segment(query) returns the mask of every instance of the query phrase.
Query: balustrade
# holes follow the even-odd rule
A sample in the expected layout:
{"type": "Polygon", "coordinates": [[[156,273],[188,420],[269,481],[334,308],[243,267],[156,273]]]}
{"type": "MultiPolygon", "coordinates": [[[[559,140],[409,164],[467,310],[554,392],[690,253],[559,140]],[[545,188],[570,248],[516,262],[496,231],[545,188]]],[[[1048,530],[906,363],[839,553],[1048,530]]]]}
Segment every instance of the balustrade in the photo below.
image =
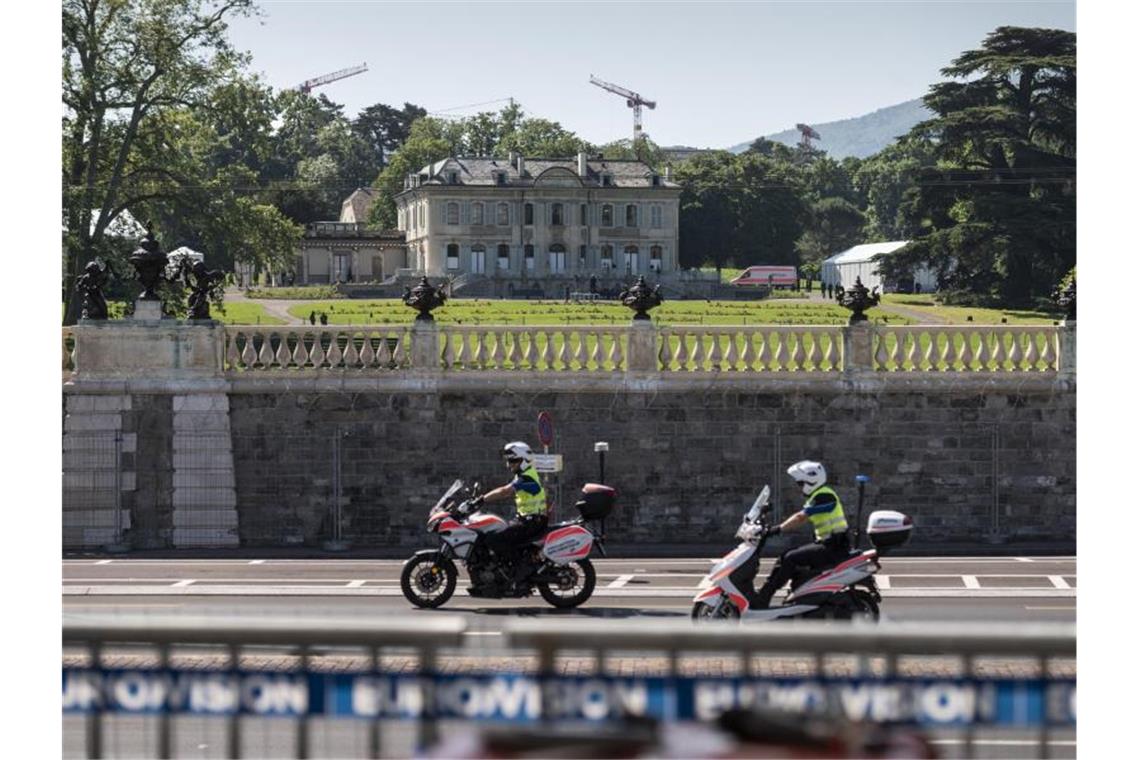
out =
{"type": "Polygon", "coordinates": [[[836,372],[842,370],[843,327],[761,326],[751,327],[729,326],[673,326],[660,329],[657,355],[659,370],[665,372],[707,371],[716,372],[836,372]]]}
{"type": "Polygon", "coordinates": [[[875,327],[873,342],[873,368],[878,371],[943,372],[1015,372],[1020,373],[1053,372],[1058,369],[1058,328],[1047,326],[973,325],[940,326],[875,327]]]}
{"type": "MultiPolygon", "coordinates": [[[[218,351],[220,373],[307,371],[389,372],[407,370],[450,373],[517,372],[672,375],[721,373],[733,376],[810,374],[881,375],[892,373],[973,373],[1075,376],[1074,328],[1036,325],[786,326],[688,326],[521,326],[417,325],[395,326],[225,326],[218,351]]],[[[63,373],[81,377],[85,363],[76,346],[88,333],[67,326],[62,331],[63,373]]],[[[137,351],[152,351],[155,344],[141,342],[137,351]]],[[[102,325],[99,335],[115,327],[102,325]]]]}
{"type": "Polygon", "coordinates": [[[257,327],[235,326],[225,328],[225,364],[229,371],[254,370],[299,370],[303,369],[390,370],[410,367],[410,329],[406,327],[368,327],[362,326],[324,327],[257,327]]]}
{"type": "Polygon", "coordinates": [[[507,371],[569,371],[618,372],[627,369],[627,329],[614,327],[502,326],[468,327],[445,326],[440,328],[441,366],[446,371],[502,370],[507,371]]]}

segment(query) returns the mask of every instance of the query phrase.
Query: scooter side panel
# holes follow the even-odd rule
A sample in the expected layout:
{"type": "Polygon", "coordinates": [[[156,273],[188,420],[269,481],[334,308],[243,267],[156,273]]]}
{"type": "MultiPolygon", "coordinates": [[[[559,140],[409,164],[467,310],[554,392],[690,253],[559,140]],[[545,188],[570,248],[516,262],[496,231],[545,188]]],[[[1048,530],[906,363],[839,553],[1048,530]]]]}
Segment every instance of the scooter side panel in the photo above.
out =
{"type": "Polygon", "coordinates": [[[801,616],[808,612],[818,609],[818,605],[804,604],[793,604],[763,609],[753,609],[748,611],[743,619],[748,622],[773,620],[788,617],[792,617],[801,616]]]}
{"type": "Polygon", "coordinates": [[[480,533],[495,533],[504,530],[507,526],[507,522],[495,514],[477,512],[470,515],[465,523],[465,527],[480,533]]]}
{"type": "Polygon", "coordinates": [[[577,560],[583,559],[589,555],[593,542],[593,535],[587,530],[579,526],[569,526],[550,532],[545,538],[542,549],[542,554],[551,561],[562,564],[577,560]]]}

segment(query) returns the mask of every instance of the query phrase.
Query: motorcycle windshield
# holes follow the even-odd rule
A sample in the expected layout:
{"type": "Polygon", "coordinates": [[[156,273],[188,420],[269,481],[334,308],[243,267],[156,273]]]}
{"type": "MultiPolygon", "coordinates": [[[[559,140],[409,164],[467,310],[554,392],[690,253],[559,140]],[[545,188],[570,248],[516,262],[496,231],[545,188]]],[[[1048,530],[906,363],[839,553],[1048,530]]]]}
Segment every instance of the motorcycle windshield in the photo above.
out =
{"type": "Polygon", "coordinates": [[[748,512],[745,519],[749,522],[755,522],[759,516],[762,507],[768,503],[770,494],[769,486],[765,485],[748,512]]]}
{"type": "Polygon", "coordinates": [[[434,506],[431,511],[435,511],[440,509],[461,489],[463,484],[461,480],[456,479],[450,487],[434,506]]]}

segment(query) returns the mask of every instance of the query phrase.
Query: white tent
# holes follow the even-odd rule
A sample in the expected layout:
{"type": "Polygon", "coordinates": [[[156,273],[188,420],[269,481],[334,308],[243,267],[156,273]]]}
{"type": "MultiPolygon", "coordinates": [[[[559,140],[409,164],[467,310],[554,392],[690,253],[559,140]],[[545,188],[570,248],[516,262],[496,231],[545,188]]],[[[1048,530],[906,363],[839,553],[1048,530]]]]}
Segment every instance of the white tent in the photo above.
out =
{"type": "Polygon", "coordinates": [[[168,261],[172,262],[184,257],[189,258],[192,262],[204,261],[204,254],[196,251],[186,246],[181,246],[167,254],[168,261]]]}
{"type": "MultiPolygon", "coordinates": [[[[863,285],[869,289],[877,286],[881,292],[895,289],[895,283],[888,282],[885,288],[882,278],[878,273],[879,263],[873,259],[880,254],[890,254],[906,245],[909,241],[886,242],[858,245],[830,257],[821,264],[821,280],[824,285],[840,286],[849,290],[855,283],[856,278],[860,279],[863,285]]],[[[934,291],[937,286],[937,280],[933,273],[923,267],[914,272],[914,281],[926,292],[934,291]]]]}

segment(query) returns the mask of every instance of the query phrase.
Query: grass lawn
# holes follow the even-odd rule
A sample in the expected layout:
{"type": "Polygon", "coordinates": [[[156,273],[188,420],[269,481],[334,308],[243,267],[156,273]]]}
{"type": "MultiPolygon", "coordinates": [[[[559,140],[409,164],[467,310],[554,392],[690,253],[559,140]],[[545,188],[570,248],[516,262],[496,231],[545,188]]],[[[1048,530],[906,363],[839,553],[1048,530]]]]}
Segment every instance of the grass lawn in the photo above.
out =
{"type": "Polygon", "coordinates": [[[1060,318],[1060,314],[1021,310],[990,309],[964,306],[945,306],[937,304],[933,296],[922,294],[889,294],[882,296],[882,303],[897,305],[911,311],[929,314],[955,324],[966,324],[970,322],[982,324],[1000,324],[1004,318],[1008,324],[1051,324],[1060,318]]]}
{"type": "MultiPolygon", "coordinates": [[[[633,314],[628,308],[614,302],[567,304],[562,300],[535,301],[472,299],[455,299],[433,313],[441,324],[487,325],[627,325],[633,314]]],[[[693,300],[689,301],[667,301],[650,313],[659,325],[692,324],[746,325],[751,324],[843,325],[850,312],[834,304],[822,302],[763,301],[749,302],[693,300]]],[[[289,313],[307,321],[310,312],[327,313],[330,324],[407,324],[415,313],[398,299],[378,300],[344,300],[307,303],[291,307],[289,313]]],[[[896,325],[911,324],[912,320],[875,309],[868,313],[875,319],[896,325]]]]}
{"type": "Polygon", "coordinates": [[[276,325],[285,324],[284,320],[269,314],[263,305],[246,301],[232,301],[225,303],[225,313],[220,313],[215,309],[211,309],[211,316],[227,324],[234,324],[253,325],[257,324],[276,325]]]}

